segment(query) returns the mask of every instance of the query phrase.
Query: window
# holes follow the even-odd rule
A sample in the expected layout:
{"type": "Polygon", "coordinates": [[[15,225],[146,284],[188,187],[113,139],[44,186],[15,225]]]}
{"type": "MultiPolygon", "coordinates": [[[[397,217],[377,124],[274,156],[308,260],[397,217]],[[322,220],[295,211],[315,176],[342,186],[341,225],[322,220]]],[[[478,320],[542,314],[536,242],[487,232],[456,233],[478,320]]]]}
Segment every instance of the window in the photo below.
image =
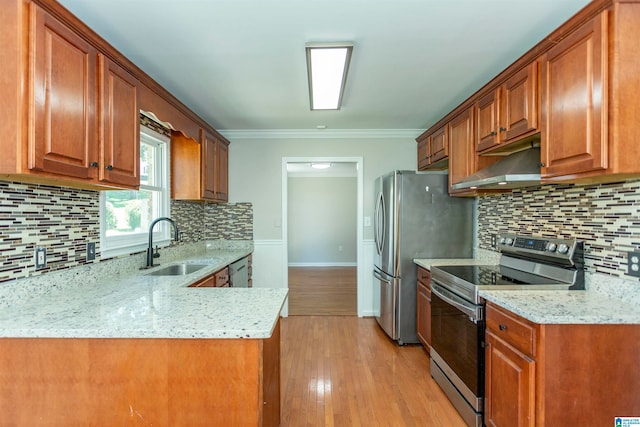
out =
{"type": "MultiPolygon", "coordinates": [[[[102,191],[100,196],[101,240],[101,257],[107,257],[142,251],[146,249],[148,244],[148,231],[150,223],[157,217],[169,216],[169,169],[168,156],[169,138],[141,125],[140,144],[140,190],[114,190],[102,191]]],[[[170,242],[169,228],[165,221],[154,226],[154,244],[161,246],[170,242]]]]}

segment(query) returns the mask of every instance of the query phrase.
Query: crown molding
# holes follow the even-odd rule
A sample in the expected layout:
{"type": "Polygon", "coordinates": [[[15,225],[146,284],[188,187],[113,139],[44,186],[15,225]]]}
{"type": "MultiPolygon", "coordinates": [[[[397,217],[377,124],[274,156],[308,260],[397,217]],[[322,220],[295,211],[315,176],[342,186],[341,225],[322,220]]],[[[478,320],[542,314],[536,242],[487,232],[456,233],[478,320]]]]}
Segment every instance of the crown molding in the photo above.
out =
{"type": "Polygon", "coordinates": [[[265,129],[261,130],[218,130],[219,133],[229,140],[248,139],[380,139],[401,138],[414,139],[425,131],[422,129],[265,129]]]}

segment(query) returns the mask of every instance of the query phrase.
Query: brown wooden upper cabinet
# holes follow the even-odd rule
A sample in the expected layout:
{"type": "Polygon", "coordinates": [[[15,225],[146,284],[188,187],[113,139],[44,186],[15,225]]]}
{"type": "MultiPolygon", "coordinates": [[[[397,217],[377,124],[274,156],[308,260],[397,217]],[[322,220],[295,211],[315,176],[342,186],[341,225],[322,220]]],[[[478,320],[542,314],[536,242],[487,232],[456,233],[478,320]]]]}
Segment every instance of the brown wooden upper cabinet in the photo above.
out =
{"type": "Polygon", "coordinates": [[[455,184],[475,172],[475,164],[473,115],[474,107],[471,106],[456,116],[447,124],[450,148],[449,169],[449,194],[468,194],[474,191],[469,189],[459,190],[452,190],[451,185],[455,184]]]}
{"type": "Polygon", "coordinates": [[[99,180],[137,189],[140,181],[139,171],[140,157],[139,129],[140,123],[140,115],[137,101],[138,81],[124,69],[103,55],[99,53],[100,79],[100,87],[99,96],[101,104],[100,140],[101,144],[99,166],[99,180]]]}
{"type": "Polygon", "coordinates": [[[228,143],[221,138],[204,131],[202,138],[206,154],[207,162],[205,166],[206,174],[206,182],[205,187],[207,192],[213,200],[223,202],[228,202],[228,143]]]}
{"type": "MultiPolygon", "coordinates": [[[[6,8],[7,15],[21,12],[13,7],[24,7],[28,17],[29,37],[15,39],[15,47],[28,53],[25,79],[28,83],[28,90],[19,92],[23,98],[14,101],[28,105],[26,116],[16,115],[15,122],[20,130],[26,122],[24,135],[18,133],[15,139],[3,139],[2,148],[8,159],[0,164],[0,172],[18,180],[59,183],[88,188],[137,188],[139,184],[139,114],[137,103],[138,81],[125,70],[100,53],[92,43],[35,3],[16,3],[6,8]]],[[[8,59],[6,67],[10,69],[12,59],[8,59]]]]}
{"type": "MultiPolygon", "coordinates": [[[[598,171],[606,171],[609,165],[608,159],[607,136],[608,117],[607,113],[608,37],[608,11],[605,11],[562,40],[545,54],[542,59],[543,69],[542,75],[543,97],[543,143],[541,153],[544,177],[549,178],[569,175],[592,174],[598,171]]],[[[638,86],[625,88],[637,93],[638,86]]],[[[635,36],[640,38],[640,34],[636,31],[635,36]]]]}
{"type": "Polygon", "coordinates": [[[171,178],[172,198],[179,200],[198,200],[216,202],[228,202],[228,144],[223,138],[205,130],[201,130],[201,136],[199,142],[178,132],[173,132],[171,140],[171,178]]]}
{"type": "Polygon", "coordinates": [[[542,138],[541,142],[542,176],[546,182],[562,181],[585,182],[610,182],[640,177],[640,143],[640,122],[637,117],[640,110],[640,86],[638,82],[640,60],[640,2],[613,2],[608,8],[599,12],[560,40],[542,56],[542,138]]]}
{"type": "MultiPolygon", "coordinates": [[[[494,161],[497,155],[522,148],[540,138],[542,183],[567,182],[610,182],[640,178],[640,143],[640,122],[637,115],[640,110],[640,87],[638,80],[640,61],[640,1],[593,0],[580,11],[501,73],[417,138],[420,154],[425,152],[429,138],[471,106],[475,107],[474,117],[475,169],[479,170],[494,161]]],[[[464,175],[463,166],[469,159],[459,143],[455,147],[450,144],[448,156],[449,170],[453,183],[464,175]]],[[[432,164],[419,156],[419,169],[430,169],[432,164]]],[[[449,127],[449,144],[463,136],[452,137],[449,127]]]]}
{"type": "Polygon", "coordinates": [[[480,98],[476,102],[476,151],[480,152],[489,151],[499,146],[504,146],[528,136],[539,132],[538,124],[539,120],[538,71],[538,62],[536,61],[518,71],[497,88],[480,98]]]}
{"type": "Polygon", "coordinates": [[[423,134],[418,139],[418,170],[425,170],[436,166],[443,165],[446,167],[445,161],[447,160],[449,155],[448,130],[446,126],[443,126],[428,134],[423,134]]]}

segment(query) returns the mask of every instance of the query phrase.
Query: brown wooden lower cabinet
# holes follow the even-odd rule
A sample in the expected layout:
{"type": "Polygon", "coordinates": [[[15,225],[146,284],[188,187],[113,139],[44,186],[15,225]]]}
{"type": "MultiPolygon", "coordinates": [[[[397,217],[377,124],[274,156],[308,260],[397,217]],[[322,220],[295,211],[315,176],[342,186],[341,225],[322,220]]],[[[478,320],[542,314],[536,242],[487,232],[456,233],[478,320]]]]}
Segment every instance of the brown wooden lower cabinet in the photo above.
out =
{"type": "Polygon", "coordinates": [[[431,283],[430,271],[421,267],[417,267],[417,334],[420,341],[430,355],[431,335],[431,296],[430,281],[431,283]]]}
{"type": "Polygon", "coordinates": [[[640,370],[637,365],[640,352],[640,326],[629,324],[536,324],[487,301],[486,319],[485,422],[487,426],[543,426],[578,425],[601,426],[614,425],[614,418],[621,416],[640,416],[640,370]]]}
{"type": "Polygon", "coordinates": [[[188,286],[191,287],[229,287],[229,279],[228,266],[194,283],[188,286]]]}
{"type": "Polygon", "coordinates": [[[2,425],[31,426],[39,425],[56,426],[85,425],[224,426],[278,426],[280,422],[280,325],[278,321],[271,338],[265,339],[126,339],[6,338],[0,340],[0,416],[2,425]]]}

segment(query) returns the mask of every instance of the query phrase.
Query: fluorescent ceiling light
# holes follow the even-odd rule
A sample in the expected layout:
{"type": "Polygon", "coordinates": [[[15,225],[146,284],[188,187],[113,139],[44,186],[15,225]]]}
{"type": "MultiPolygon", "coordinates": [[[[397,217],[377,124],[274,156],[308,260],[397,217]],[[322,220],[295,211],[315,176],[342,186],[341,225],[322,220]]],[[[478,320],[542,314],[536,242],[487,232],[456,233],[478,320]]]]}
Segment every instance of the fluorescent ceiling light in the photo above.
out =
{"type": "Polygon", "coordinates": [[[312,168],[317,169],[327,169],[331,167],[331,164],[329,163],[312,163],[311,166],[312,168]]]}
{"type": "Polygon", "coordinates": [[[340,43],[306,43],[307,66],[311,107],[312,110],[336,110],[340,109],[350,60],[353,48],[353,44],[348,42],[340,43]]]}

